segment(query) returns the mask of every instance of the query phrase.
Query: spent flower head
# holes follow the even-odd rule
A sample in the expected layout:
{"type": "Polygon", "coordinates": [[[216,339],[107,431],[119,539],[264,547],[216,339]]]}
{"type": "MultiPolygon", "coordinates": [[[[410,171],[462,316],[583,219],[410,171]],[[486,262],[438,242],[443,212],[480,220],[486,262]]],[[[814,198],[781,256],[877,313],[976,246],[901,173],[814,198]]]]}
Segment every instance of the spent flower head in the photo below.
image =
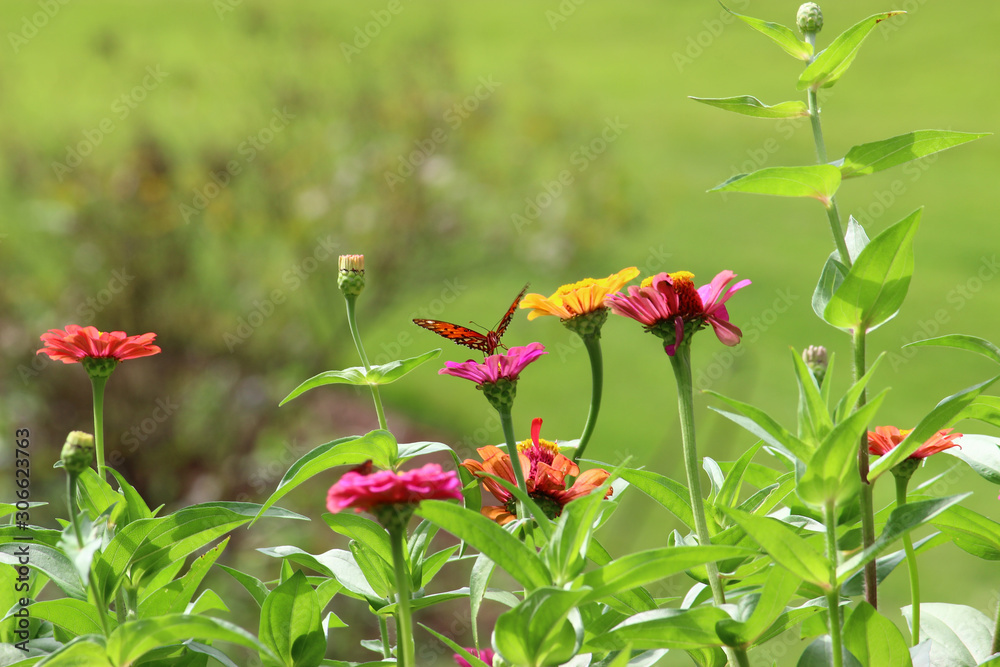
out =
{"type": "Polygon", "coordinates": [[[802,352],[802,358],[806,365],[813,374],[816,380],[818,385],[822,385],[829,363],[828,353],[825,347],[811,345],[802,352]]]}

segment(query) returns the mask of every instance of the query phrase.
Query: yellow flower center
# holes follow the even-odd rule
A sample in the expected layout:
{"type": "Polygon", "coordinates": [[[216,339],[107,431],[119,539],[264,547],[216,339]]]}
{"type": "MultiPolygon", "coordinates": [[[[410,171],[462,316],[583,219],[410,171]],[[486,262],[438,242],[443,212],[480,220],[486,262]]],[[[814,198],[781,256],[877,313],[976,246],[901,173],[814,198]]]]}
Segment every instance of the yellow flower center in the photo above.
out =
{"type": "Polygon", "coordinates": [[[591,278],[587,278],[578,282],[564,285],[558,288],[555,296],[564,296],[578,290],[597,284],[597,280],[591,278]]]}

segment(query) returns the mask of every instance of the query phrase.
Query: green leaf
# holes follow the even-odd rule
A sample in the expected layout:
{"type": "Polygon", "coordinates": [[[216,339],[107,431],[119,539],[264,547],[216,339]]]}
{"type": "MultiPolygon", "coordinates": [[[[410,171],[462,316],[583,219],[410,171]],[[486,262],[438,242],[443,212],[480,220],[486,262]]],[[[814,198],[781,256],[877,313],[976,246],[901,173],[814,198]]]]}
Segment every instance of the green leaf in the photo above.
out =
{"type": "Polygon", "coordinates": [[[783,25],[765,21],[733,12],[723,5],[724,9],[754,29],[762,33],[783,49],[787,53],[800,60],[807,61],[813,56],[813,46],[799,39],[792,30],[783,25]]]}
{"type": "MultiPolygon", "coordinates": [[[[905,558],[905,550],[900,550],[876,559],[876,580],[879,585],[884,581],[905,558]]],[[[854,597],[863,595],[864,589],[864,572],[860,570],[845,581],[841,588],[841,596],[846,597],[854,597]]],[[[917,554],[950,541],[947,536],[938,531],[914,542],[914,550],[917,554]]]]}
{"type": "MultiPolygon", "coordinates": [[[[36,602],[29,607],[32,618],[48,621],[75,637],[90,634],[103,634],[104,630],[97,610],[94,605],[84,600],[65,598],[36,602]]],[[[117,622],[113,616],[105,613],[105,620],[111,629],[117,626],[117,622]]]]}
{"type": "Polygon", "coordinates": [[[709,190],[709,192],[739,192],[791,197],[809,197],[821,202],[828,209],[831,205],[831,201],[841,182],[840,170],[833,166],[825,164],[794,167],[768,167],[746,174],[740,174],[709,190]]]}
{"type": "Polygon", "coordinates": [[[962,417],[968,419],[976,419],[995,426],[1000,426],[1000,397],[988,396],[980,396],[962,412],[962,417]]]}
{"type": "Polygon", "coordinates": [[[669,477],[647,470],[641,470],[623,469],[620,474],[622,478],[660,504],[672,513],[681,521],[690,528],[694,529],[694,519],[687,488],[669,477]]]}
{"type": "Polygon", "coordinates": [[[385,364],[373,366],[367,371],[362,367],[353,367],[343,370],[328,371],[317,375],[307,380],[294,389],[291,393],[282,400],[279,406],[284,404],[307,391],[317,387],[332,384],[349,384],[359,386],[369,385],[374,386],[392,383],[424,363],[440,355],[442,350],[438,348],[412,358],[392,361],[385,364]]]}
{"type": "Polygon", "coordinates": [[[81,509],[85,511],[92,521],[110,508],[116,506],[111,519],[116,520],[125,510],[126,503],[124,497],[113,490],[109,484],[98,476],[94,469],[88,467],[78,478],[77,494],[81,509]]]}
{"type": "Polygon", "coordinates": [[[753,117],[764,118],[795,118],[809,115],[808,107],[803,101],[789,101],[770,106],[763,103],[753,96],[745,95],[725,98],[703,98],[688,96],[692,100],[725,110],[753,117]]]}
{"type": "Polygon", "coordinates": [[[582,643],[583,630],[576,607],[587,594],[586,590],[571,591],[549,587],[542,587],[533,591],[516,607],[500,615],[497,619],[494,631],[494,642],[498,652],[508,663],[528,667],[559,666],[575,656],[582,643]]]}
{"type": "Polygon", "coordinates": [[[958,506],[953,506],[933,519],[932,524],[944,533],[960,548],[975,556],[988,560],[1000,560],[1000,524],[995,521],[972,510],[958,506]]]}
{"type": "Polygon", "coordinates": [[[492,667],[473,655],[467,650],[449,638],[429,627],[421,623],[420,626],[426,630],[460,656],[472,667],[492,667]]]}
{"type": "MultiPolygon", "coordinates": [[[[940,603],[920,603],[920,628],[921,636],[930,639],[930,664],[935,665],[979,665],[992,654],[991,646],[992,640],[993,622],[979,610],[963,605],[940,603]]],[[[912,624],[912,609],[909,605],[901,608],[901,612],[908,623],[912,624]]]]}
{"type": "MultiPolygon", "coordinates": [[[[820,319],[824,319],[824,314],[826,307],[833,295],[843,282],[850,270],[841,260],[839,250],[834,250],[829,255],[813,293],[811,304],[814,312],[820,319]]],[[[870,241],[863,228],[854,217],[850,215],[845,236],[845,241],[851,262],[855,262],[860,254],[870,241]]],[[[823,387],[829,387],[830,383],[826,383],[823,387]]]]}
{"type": "Polygon", "coordinates": [[[193,561],[187,573],[180,579],[169,583],[158,590],[152,592],[139,603],[139,618],[145,618],[173,613],[183,613],[193,598],[199,586],[209,570],[227,546],[229,539],[227,536],[221,543],[193,561]]]}
{"type": "Polygon", "coordinates": [[[796,593],[802,580],[786,568],[775,566],[770,568],[765,582],[759,591],[740,598],[740,606],[748,605],[752,611],[746,621],[724,620],[719,622],[716,628],[719,635],[729,645],[748,649],[785,611],[786,605],[796,593]]]}
{"type": "Polygon", "coordinates": [[[395,589],[394,571],[369,547],[363,542],[352,540],[348,545],[356,563],[371,586],[382,597],[388,597],[389,593],[395,589]]]}
{"type": "Polygon", "coordinates": [[[475,643],[479,642],[477,621],[480,608],[489,585],[490,580],[495,569],[495,563],[485,554],[480,553],[477,556],[473,566],[470,578],[470,598],[471,626],[475,643]]]}
{"type": "Polygon", "coordinates": [[[952,347],[980,354],[995,362],[1000,364],[1000,348],[985,339],[969,335],[957,334],[951,334],[943,336],[921,340],[906,344],[902,347],[921,346],[933,346],[952,347]]]}
{"type": "Polygon", "coordinates": [[[380,524],[355,513],[347,512],[341,512],[336,514],[324,513],[322,517],[331,529],[354,540],[362,542],[381,558],[381,559],[391,571],[393,560],[391,544],[388,533],[380,524]]]}
{"type": "Polygon", "coordinates": [[[659,548],[627,554],[602,566],[578,576],[573,582],[573,588],[587,588],[591,589],[582,602],[598,600],[680,573],[695,566],[731,558],[739,558],[754,555],[753,551],[740,547],[712,546],[683,546],[659,548]]]}
{"type": "Polygon", "coordinates": [[[320,611],[317,594],[301,571],[297,571],[292,577],[278,586],[268,595],[261,608],[259,637],[261,641],[273,651],[287,667],[316,667],[324,658],[326,647],[326,637],[321,626],[320,611]]]}
{"type": "Polygon", "coordinates": [[[115,478],[119,484],[121,492],[126,501],[126,515],[125,519],[127,523],[140,519],[152,518],[154,514],[150,509],[142,497],[138,492],[122,475],[112,468],[107,469],[115,478]]]}
{"type": "Polygon", "coordinates": [[[824,320],[839,328],[852,330],[862,327],[869,332],[896,315],[905,298],[913,271],[913,238],[918,227],[922,209],[917,209],[907,217],[885,230],[869,243],[861,253],[841,285],[832,296],[824,311],[824,320]]]}
{"type": "Polygon", "coordinates": [[[898,539],[915,528],[929,521],[971,494],[966,493],[942,498],[911,502],[893,510],[882,532],[871,546],[845,560],[837,569],[838,583],[842,584],[856,571],[884,551],[898,539]]]}
{"type": "Polygon", "coordinates": [[[571,580],[581,572],[586,564],[588,549],[594,530],[598,527],[598,515],[602,508],[604,497],[611,485],[611,481],[620,470],[615,470],[601,486],[594,489],[584,497],[578,498],[566,506],[559,517],[547,544],[543,548],[542,553],[555,584],[561,585],[571,580]]]}
{"type": "Polygon", "coordinates": [[[721,505],[733,507],[739,495],[744,476],[753,458],[763,445],[763,441],[758,441],[743,453],[730,470],[723,483],[717,498],[716,499],[716,505],[721,505]]]}
{"type": "Polygon", "coordinates": [[[417,510],[417,514],[439,526],[487,555],[526,588],[530,590],[551,584],[550,575],[535,551],[513,536],[494,522],[479,513],[445,501],[428,500],[421,503],[417,510]]]}
{"type": "Polygon", "coordinates": [[[865,389],[877,370],[882,361],[886,356],[886,352],[883,351],[870,366],[865,375],[852,385],[839,401],[834,411],[834,421],[840,422],[846,419],[851,413],[856,405],[861,394],[865,389]]]}
{"type": "MultiPolygon", "coordinates": [[[[108,658],[104,644],[105,640],[103,634],[78,637],[64,646],[46,657],[43,662],[46,667],[115,667],[108,658]]],[[[22,663],[14,663],[19,666],[22,663]]]]}
{"type": "MultiPolygon", "coordinates": [[[[830,636],[822,636],[813,641],[802,653],[796,667],[830,667],[836,664],[833,657],[833,644],[830,636]]],[[[849,651],[842,651],[842,667],[863,667],[849,651]]],[[[878,663],[873,663],[872,667],[878,663]]]]}
{"type": "Polygon", "coordinates": [[[274,492],[261,507],[260,513],[251,524],[255,523],[263,513],[282,497],[312,477],[339,465],[358,465],[370,460],[376,468],[389,469],[397,458],[398,448],[395,438],[389,431],[375,430],[363,436],[350,436],[338,439],[315,448],[306,454],[293,464],[282,478],[274,492]]]}
{"type": "MultiPolygon", "coordinates": [[[[85,585],[72,561],[60,550],[43,544],[33,543],[30,547],[30,567],[45,574],[69,597],[78,600],[87,600],[87,595],[85,585]]],[[[4,563],[17,566],[22,555],[23,543],[6,543],[0,545],[0,563],[4,563]]]]}
{"type": "Polygon", "coordinates": [[[925,416],[901,443],[887,454],[881,457],[871,466],[867,479],[872,482],[916,450],[939,430],[950,425],[975,401],[979,394],[992,384],[998,377],[973,386],[943,400],[925,416]]]}
{"type": "Polygon", "coordinates": [[[121,625],[112,632],[107,641],[107,654],[115,665],[133,664],[149,652],[161,647],[179,644],[192,639],[204,641],[223,641],[237,644],[277,661],[277,656],[251,634],[236,625],[212,617],[181,614],[171,614],[151,619],[136,620],[121,625]]]}
{"type": "Polygon", "coordinates": [[[862,600],[852,612],[843,629],[844,645],[863,665],[877,665],[881,667],[912,667],[912,662],[906,641],[893,622],[880,614],[868,603],[862,600]]]}
{"type": "Polygon", "coordinates": [[[854,496],[859,491],[861,481],[858,474],[857,461],[859,443],[874,415],[878,410],[889,389],[886,389],[834,427],[813,455],[797,485],[797,493],[803,501],[814,508],[821,508],[831,501],[839,504],[854,496]]]}
{"type": "Polygon", "coordinates": [[[800,91],[808,88],[817,89],[834,85],[854,61],[861,43],[880,21],[905,12],[891,11],[873,15],[859,22],[840,35],[808,65],[799,78],[797,87],[800,91]]]}
{"type": "Polygon", "coordinates": [[[974,434],[964,434],[954,442],[960,445],[943,451],[945,453],[963,461],[982,477],[993,484],[1000,484],[1000,438],[990,436],[974,434]]]}
{"type": "Polygon", "coordinates": [[[944,130],[925,130],[916,131],[879,141],[858,145],[851,148],[839,166],[842,174],[842,179],[866,175],[880,171],[945,150],[952,147],[990,135],[992,133],[969,133],[944,130]]]}
{"type": "Polygon", "coordinates": [[[792,358],[799,390],[799,421],[806,434],[812,442],[821,443],[833,427],[828,406],[821,394],[815,378],[803,360],[800,354],[791,348],[792,358]]]}
{"type": "Polygon", "coordinates": [[[713,408],[718,413],[742,426],[748,431],[760,439],[804,463],[812,457],[813,448],[783,427],[761,410],[753,406],[724,396],[712,391],[704,392],[719,399],[738,410],[742,415],[736,415],[713,408]]]}
{"type": "Polygon", "coordinates": [[[631,644],[634,649],[656,649],[660,648],[690,650],[723,645],[715,630],[717,623],[731,619],[725,611],[713,606],[699,606],[688,610],[662,609],[636,614],[613,628],[590,639],[585,647],[600,650],[620,650],[631,644]]]}
{"type": "Polygon", "coordinates": [[[762,547],[773,559],[776,563],[786,568],[803,580],[826,590],[830,586],[828,565],[825,557],[801,537],[788,525],[776,519],[756,516],[735,510],[722,508],[724,512],[762,547]]]}

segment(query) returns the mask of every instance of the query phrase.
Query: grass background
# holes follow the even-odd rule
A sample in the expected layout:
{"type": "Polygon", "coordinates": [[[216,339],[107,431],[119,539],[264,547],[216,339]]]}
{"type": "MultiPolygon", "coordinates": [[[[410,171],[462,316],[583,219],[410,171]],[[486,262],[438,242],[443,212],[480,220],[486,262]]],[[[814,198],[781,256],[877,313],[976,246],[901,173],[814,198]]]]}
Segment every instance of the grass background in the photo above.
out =
{"type": "MultiPolygon", "coordinates": [[[[822,210],[816,202],[704,193],[736,172],[815,160],[808,124],[733,116],[686,99],[752,94],[769,103],[793,99],[800,64],[711,2],[583,2],[437,3],[207,1],[66,3],[46,16],[43,3],[15,1],[0,4],[7,44],[0,48],[1,200],[0,428],[7,453],[14,428],[32,429],[35,489],[55,504],[39,521],[61,516],[60,477],[49,467],[67,430],[89,427],[89,388],[81,370],[34,357],[40,332],[70,323],[157,334],[164,354],[124,365],[109,384],[106,423],[110,449],[153,507],[219,499],[264,500],[291,461],[321,442],[376,427],[368,397],[347,387],[314,391],[279,409],[277,404],[298,382],[322,370],[357,365],[335,279],[337,253],[363,252],[368,264],[368,288],[358,306],[369,355],[381,361],[418,354],[443,342],[408,321],[427,316],[492,325],[524,282],[546,295],[562,284],[636,265],[645,273],[689,269],[704,283],[725,267],[754,282],[731,302],[732,320],[745,330],[744,344],[732,351],[702,332],[695,347],[695,377],[701,387],[754,403],[791,426],[797,404],[788,350],[823,343],[838,357],[833,381],[841,391],[849,384],[849,339],[818,321],[808,305],[813,286],[832,244],[822,210]],[[579,157],[610,123],[623,129],[592,161],[579,157]],[[531,209],[565,170],[573,180],[533,217],[531,209]],[[233,163],[240,168],[224,188],[211,183],[233,163]],[[386,177],[408,162],[414,173],[393,184],[386,177]],[[273,136],[263,132],[278,114],[290,118],[273,136]],[[89,153],[67,172],[73,150],[89,153]],[[166,74],[155,84],[147,68],[166,74]]],[[[997,340],[996,217],[991,201],[999,152],[993,137],[931,159],[847,183],[838,195],[842,213],[855,215],[871,235],[925,205],[909,299],[897,317],[870,337],[870,358],[888,352],[873,388],[893,387],[878,423],[912,425],[941,398],[991,376],[994,370],[970,355],[945,350],[900,351],[915,338],[955,331],[997,340]]],[[[908,9],[872,32],[851,70],[822,100],[829,155],[840,158],[851,146],[922,128],[996,132],[996,93],[987,82],[1000,57],[992,43],[997,7],[979,2],[973,15],[942,3],[909,0],[876,7],[856,0],[827,3],[821,45],[874,10],[908,9]]],[[[590,454],[610,462],[624,457],[682,479],[673,380],[657,343],[631,322],[612,320],[605,329],[606,398],[590,454]]],[[[504,338],[507,345],[543,341],[551,352],[523,375],[514,414],[522,438],[534,416],[544,417],[543,436],[576,438],[587,411],[589,371],[585,353],[557,322],[517,317],[504,338]]],[[[437,376],[430,365],[383,392],[399,441],[439,439],[463,451],[503,439],[487,405],[468,383],[437,376]]],[[[945,545],[923,556],[925,600],[965,603],[993,613],[992,566],[945,545]]],[[[636,493],[602,537],[613,553],[661,545],[675,522],[636,493]]],[[[321,528],[281,527],[240,534],[229,548],[230,562],[269,578],[277,570],[251,547],[293,543],[316,553],[339,543],[321,528]]],[[[720,460],[734,460],[754,439],[708,410],[711,397],[697,397],[701,453],[720,460]]],[[[936,492],[976,491],[971,506],[995,517],[995,489],[961,466],[940,480],[936,492]]],[[[732,9],[791,25],[796,5],[770,0],[733,0],[732,9]]],[[[317,480],[284,503],[317,519],[330,479],[317,480]]],[[[373,632],[364,626],[331,634],[332,655],[364,659],[356,640],[373,632]]],[[[883,609],[891,616],[907,601],[905,578],[897,573],[885,585],[883,609]]],[[[460,605],[418,619],[445,629],[460,605]]],[[[945,455],[927,463],[926,479],[954,464],[945,455]]],[[[344,620],[363,622],[365,613],[348,603],[344,620]]],[[[448,345],[441,359],[465,360],[465,351],[448,345]]],[[[875,495],[888,504],[892,490],[884,482],[875,495]]]]}

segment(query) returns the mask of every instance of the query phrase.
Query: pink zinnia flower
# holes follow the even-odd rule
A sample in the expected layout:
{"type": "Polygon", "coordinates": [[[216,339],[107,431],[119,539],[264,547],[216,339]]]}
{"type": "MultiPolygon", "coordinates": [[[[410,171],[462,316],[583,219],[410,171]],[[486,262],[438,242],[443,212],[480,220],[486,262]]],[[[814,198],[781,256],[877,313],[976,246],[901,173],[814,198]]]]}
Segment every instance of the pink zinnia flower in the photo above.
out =
{"type": "MultiPolygon", "coordinates": [[[[881,426],[872,431],[868,431],[868,446],[870,454],[882,456],[888,453],[898,446],[909,434],[913,429],[905,429],[901,430],[894,426],[881,426]]],[[[922,459],[953,447],[961,447],[954,440],[961,437],[962,433],[952,433],[953,429],[944,429],[939,431],[924,443],[907,458],[914,459],[922,459]]]]}
{"type": "Polygon", "coordinates": [[[156,333],[149,333],[128,337],[123,331],[101,332],[92,326],[83,327],[71,324],[66,326],[66,330],[52,329],[39,337],[46,345],[35,354],[47,354],[50,358],[67,364],[78,363],[85,358],[111,358],[120,361],[153,355],[162,351],[159,347],[152,344],[156,337],[156,333]]]}
{"type": "Polygon", "coordinates": [[[328,490],[327,509],[334,514],[352,506],[357,512],[370,511],[381,505],[416,504],[425,499],[462,499],[460,479],[455,471],[443,471],[439,464],[429,463],[420,468],[399,473],[389,470],[379,471],[368,475],[353,471],[346,473],[328,490]]]}
{"type": "Polygon", "coordinates": [[[542,355],[547,353],[541,343],[536,342],[522,347],[511,347],[506,353],[490,355],[481,363],[471,360],[464,362],[445,362],[445,368],[439,370],[438,374],[445,374],[470,380],[479,385],[486,383],[496,383],[501,379],[516,381],[520,372],[542,355]]]}
{"type": "MultiPolygon", "coordinates": [[[[482,649],[466,648],[467,651],[484,662],[488,665],[492,665],[495,653],[490,649],[482,649]]],[[[460,667],[471,667],[469,662],[458,654],[454,654],[453,657],[456,663],[460,667]]]]}
{"type": "Polygon", "coordinates": [[[646,329],[664,339],[666,352],[672,356],[685,337],[703,328],[706,323],[711,325],[720,341],[725,345],[734,346],[739,343],[742,333],[739,328],[730,323],[725,303],[736,291],[752,283],[748,279],[729,286],[737,274],[727,270],[715,276],[711,283],[695,289],[691,272],[661,273],[644,280],[640,287],[628,286],[627,295],[619,293],[608,296],[606,302],[614,313],[632,318],[644,325],[646,329]]]}

